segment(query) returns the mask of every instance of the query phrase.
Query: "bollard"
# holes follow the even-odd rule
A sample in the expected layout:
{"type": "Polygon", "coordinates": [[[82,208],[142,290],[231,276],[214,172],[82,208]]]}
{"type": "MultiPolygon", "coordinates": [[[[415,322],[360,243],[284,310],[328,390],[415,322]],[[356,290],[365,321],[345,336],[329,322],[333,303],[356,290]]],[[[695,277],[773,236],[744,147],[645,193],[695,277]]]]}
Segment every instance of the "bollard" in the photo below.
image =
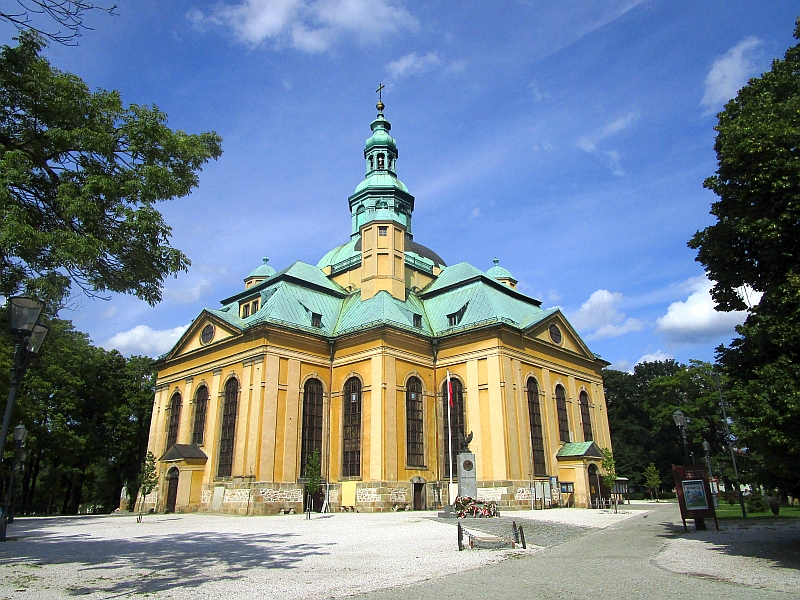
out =
{"type": "Polygon", "coordinates": [[[520,539],[523,549],[526,549],[526,544],[523,529],[521,525],[518,529],[520,539]]]}
{"type": "Polygon", "coordinates": [[[518,528],[515,521],[512,521],[512,526],[513,538],[515,543],[519,543],[520,541],[519,537],[518,528]]]}
{"type": "Polygon", "coordinates": [[[461,551],[463,550],[463,535],[462,526],[460,522],[459,522],[457,526],[458,546],[458,550],[461,551]]]}

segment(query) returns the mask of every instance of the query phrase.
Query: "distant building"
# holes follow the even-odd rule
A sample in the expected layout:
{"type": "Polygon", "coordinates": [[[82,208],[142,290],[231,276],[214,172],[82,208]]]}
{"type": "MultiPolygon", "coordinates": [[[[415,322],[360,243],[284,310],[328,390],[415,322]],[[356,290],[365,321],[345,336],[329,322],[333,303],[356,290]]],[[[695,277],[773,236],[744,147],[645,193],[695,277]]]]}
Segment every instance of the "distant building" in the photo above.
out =
{"type": "Polygon", "coordinates": [[[530,507],[532,494],[564,502],[585,507],[598,489],[599,447],[611,447],[601,373],[607,363],[592,353],[557,309],[543,310],[540,302],[516,290],[517,280],[497,262],[486,272],[464,262],[449,266],[433,251],[413,240],[412,221],[415,199],[396,175],[398,150],[380,101],[365,149],[366,176],[348,200],[353,223],[349,241],[332,249],[315,266],[298,261],[277,273],[266,261],[246,276],[244,289],[221,301],[222,307],[204,309],[170,352],[161,358],[148,448],[159,458],[160,487],[145,500],[145,507],[161,511],[219,511],[253,515],[303,509],[304,468],[316,450],[320,453],[328,505],[335,511],[349,506],[361,511],[434,508],[448,502],[449,438],[456,453],[462,437],[472,431],[479,497],[496,500],[501,508],[530,507]],[[446,375],[449,370],[452,388],[449,432],[446,375]]]}

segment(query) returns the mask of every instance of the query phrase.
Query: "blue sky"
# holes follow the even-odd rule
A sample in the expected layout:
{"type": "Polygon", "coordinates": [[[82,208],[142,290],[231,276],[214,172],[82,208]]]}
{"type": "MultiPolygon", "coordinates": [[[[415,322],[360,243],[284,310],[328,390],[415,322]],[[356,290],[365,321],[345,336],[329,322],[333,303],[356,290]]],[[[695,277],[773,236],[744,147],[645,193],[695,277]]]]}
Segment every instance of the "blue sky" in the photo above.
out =
{"type": "MultiPolygon", "coordinates": [[[[173,231],[173,245],[187,253],[193,263],[189,272],[165,281],[164,301],[154,308],[132,297],[114,296],[108,301],[77,297],[72,308],[61,313],[100,345],[130,353],[158,354],[166,350],[200,310],[243,288],[242,280],[267,254],[278,271],[297,259],[315,264],[326,251],[348,239],[350,224],[347,198],[363,177],[363,147],[375,109],[377,84],[384,82],[385,113],[399,146],[398,174],[415,196],[414,239],[432,248],[449,264],[467,261],[487,271],[496,255],[519,281],[519,289],[549,306],[560,306],[593,350],[624,370],[645,358],[712,359],[715,346],[729,341],[744,314],[715,314],[703,270],[685,244],[695,231],[712,223],[708,210],[715,197],[701,183],[715,171],[714,115],[748,78],[760,74],[793,43],[796,2],[581,0],[411,3],[397,0],[227,0],[222,2],[119,0],[117,17],[95,14],[78,47],[52,46],[45,52],[56,67],[79,74],[92,88],[117,89],[127,103],[155,104],[169,115],[169,126],[192,132],[215,130],[223,137],[224,156],[204,168],[199,188],[188,197],[160,205],[173,231]]],[[[3,43],[9,43],[15,32],[7,25],[0,27],[3,43]]]]}

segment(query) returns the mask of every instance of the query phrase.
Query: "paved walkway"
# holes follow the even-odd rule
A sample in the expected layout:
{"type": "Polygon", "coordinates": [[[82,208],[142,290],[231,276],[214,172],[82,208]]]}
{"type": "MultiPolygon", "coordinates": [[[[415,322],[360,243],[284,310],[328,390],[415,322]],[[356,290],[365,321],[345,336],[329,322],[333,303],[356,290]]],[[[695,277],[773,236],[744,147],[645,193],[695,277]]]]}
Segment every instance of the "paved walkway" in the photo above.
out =
{"type": "MultiPolygon", "coordinates": [[[[678,507],[673,503],[647,506],[649,512],[573,539],[557,546],[543,549],[539,552],[467,572],[440,578],[409,586],[402,590],[386,590],[358,596],[358,600],[383,600],[400,596],[423,599],[492,599],[522,596],[550,599],[591,599],[604,598],[625,599],[674,598],[745,600],[756,598],[785,600],[800,597],[800,587],[779,591],[755,586],[773,583],[745,577],[749,585],[724,580],[713,574],[718,566],[715,560],[705,562],[706,572],[695,570],[701,576],[678,573],[661,566],[660,555],[674,544],[722,535],[709,532],[681,534],[678,507]]],[[[799,565],[795,559],[788,559],[785,566],[776,565],[774,556],[761,566],[759,573],[782,568],[794,575],[799,565]]],[[[793,532],[786,541],[793,546],[785,552],[796,554],[800,531],[790,526],[793,532]]],[[[693,557],[708,557],[709,547],[685,557],[691,562],[693,557]]],[[[668,566],[681,571],[686,565],[683,559],[668,566]]],[[[746,564],[753,566],[749,556],[746,564]]]]}
{"type": "Polygon", "coordinates": [[[316,515],[310,522],[301,515],[277,517],[238,517],[219,515],[147,515],[140,525],[133,515],[20,519],[8,530],[13,540],[0,545],[0,598],[114,598],[143,595],[159,599],[228,598],[337,598],[355,595],[362,600],[392,599],[397,597],[450,599],[531,596],[542,598],[660,598],[672,596],[702,599],[800,598],[800,521],[725,522],[721,531],[682,533],[676,503],[622,506],[620,513],[567,509],[505,513],[501,519],[466,520],[466,528],[509,536],[512,519],[525,528],[529,550],[457,550],[455,521],[440,522],[435,513],[349,514],[316,515]]]}

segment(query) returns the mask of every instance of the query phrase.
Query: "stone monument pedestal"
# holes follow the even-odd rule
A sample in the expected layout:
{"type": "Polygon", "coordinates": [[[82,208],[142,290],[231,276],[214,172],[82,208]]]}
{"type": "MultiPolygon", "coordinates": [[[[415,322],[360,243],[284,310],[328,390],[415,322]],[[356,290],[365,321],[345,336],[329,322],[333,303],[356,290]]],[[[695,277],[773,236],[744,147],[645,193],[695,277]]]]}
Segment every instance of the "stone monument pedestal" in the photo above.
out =
{"type": "Polygon", "coordinates": [[[473,499],[477,497],[477,481],[475,465],[475,455],[470,452],[462,452],[457,455],[458,487],[458,496],[463,497],[469,497],[473,499]]]}

